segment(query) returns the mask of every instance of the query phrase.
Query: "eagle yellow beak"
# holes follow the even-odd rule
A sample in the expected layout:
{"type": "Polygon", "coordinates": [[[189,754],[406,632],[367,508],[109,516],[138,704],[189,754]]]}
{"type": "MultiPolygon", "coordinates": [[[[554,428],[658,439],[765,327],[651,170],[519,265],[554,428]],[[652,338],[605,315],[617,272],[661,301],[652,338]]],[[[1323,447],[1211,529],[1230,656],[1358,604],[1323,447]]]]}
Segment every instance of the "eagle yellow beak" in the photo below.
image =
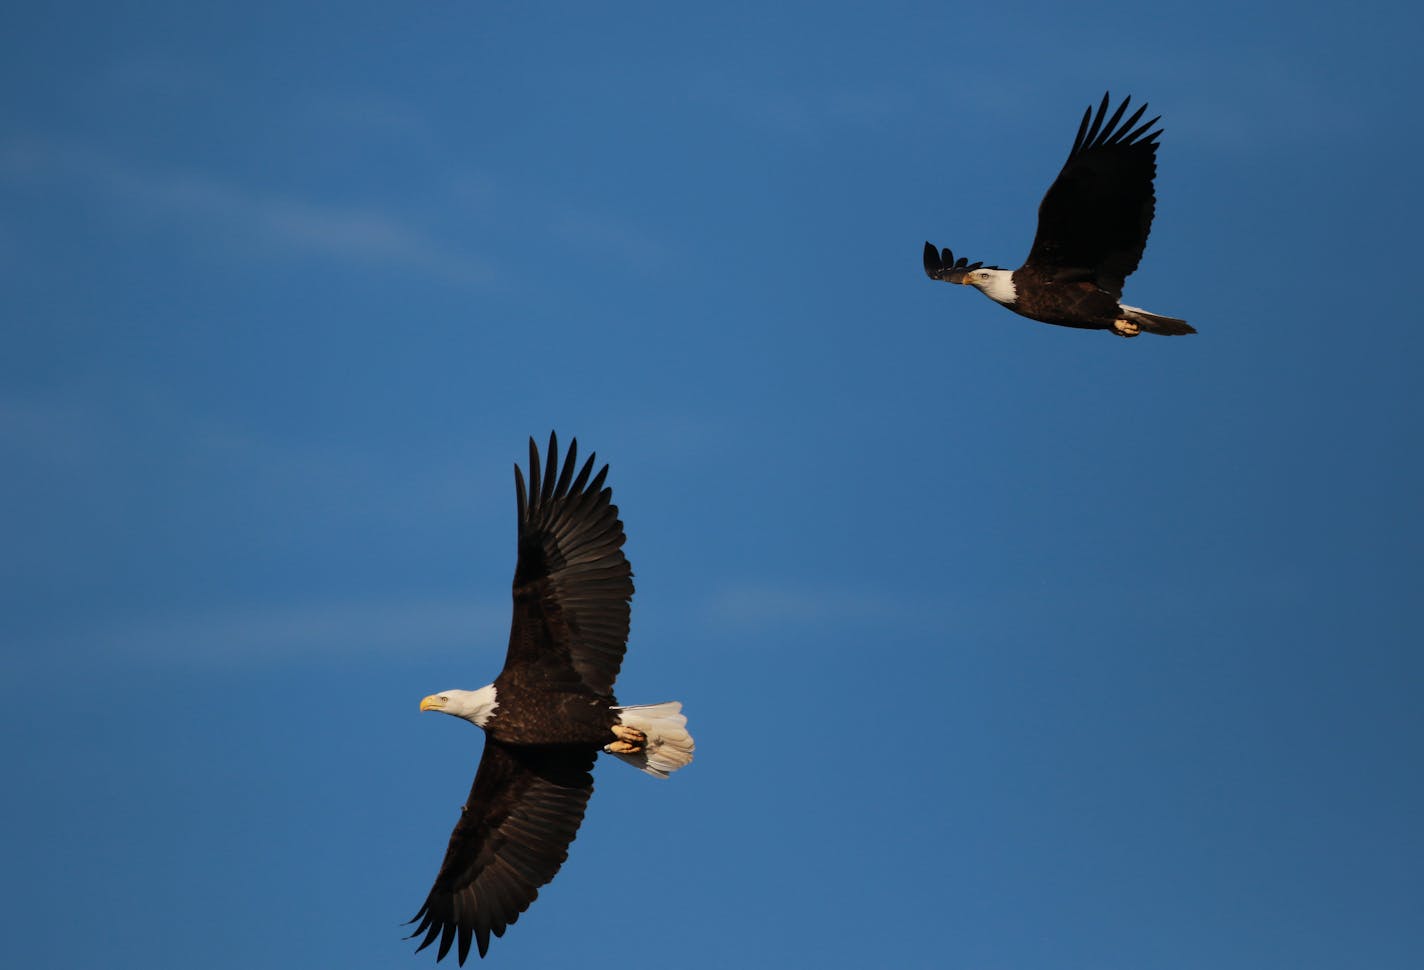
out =
{"type": "Polygon", "coordinates": [[[444,708],[444,703],[438,695],[429,695],[422,699],[420,706],[420,711],[440,710],[444,708]]]}

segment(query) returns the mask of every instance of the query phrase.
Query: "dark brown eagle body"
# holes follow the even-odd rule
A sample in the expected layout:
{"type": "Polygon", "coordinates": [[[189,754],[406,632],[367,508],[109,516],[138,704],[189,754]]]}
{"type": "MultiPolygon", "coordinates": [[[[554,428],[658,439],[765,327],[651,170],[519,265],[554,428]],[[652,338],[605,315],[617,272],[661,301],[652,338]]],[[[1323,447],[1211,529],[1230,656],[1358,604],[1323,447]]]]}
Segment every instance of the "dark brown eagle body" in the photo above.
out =
{"type": "Polygon", "coordinates": [[[1037,233],[1025,264],[1013,273],[954,257],[951,251],[925,243],[924,270],[932,279],[975,286],[991,298],[1019,314],[1049,324],[1084,329],[1106,329],[1129,337],[1143,331],[1169,335],[1196,333],[1184,320],[1159,315],[1120,303],[1124,281],[1137,268],[1145,248],[1155,212],[1156,141],[1162,130],[1150,130],[1159,118],[1138,124],[1147,107],[1145,103],[1126,119],[1122,118],[1131,100],[1127,97],[1108,119],[1109,95],[1105,95],[1095,115],[1091,107],[1085,112],[1071,152],[1040,204],[1037,233]]]}
{"type": "Polygon", "coordinates": [[[531,689],[496,678],[495,685],[500,701],[500,708],[516,713],[505,714],[498,709],[485,727],[487,737],[498,743],[519,746],[585,746],[600,748],[612,737],[611,728],[617,723],[616,702],[610,695],[601,699],[572,692],[552,692],[537,687],[531,689]]]}
{"type": "Polygon", "coordinates": [[[1113,321],[1123,316],[1118,299],[1091,281],[1081,280],[1062,281],[1029,264],[1013,272],[1013,281],[1018,294],[1032,294],[1032,299],[1021,297],[1013,303],[1002,304],[1023,316],[1046,323],[1080,329],[1112,329],[1113,321]]]}
{"type": "Polygon", "coordinates": [[[505,667],[491,686],[476,692],[451,692],[426,698],[421,709],[438,709],[455,694],[493,698],[493,711],[469,718],[486,730],[485,751],[430,894],[412,921],[422,949],[439,939],[438,960],[455,947],[462,964],[473,943],[484,956],[491,936],[501,936],[558,871],[579,828],[593,785],[591,768],[619,720],[613,688],[625,652],[633,590],[632,571],[622,551],[625,535],[605,481],[607,466],[593,476],[593,455],[575,475],[577,442],[572,443],[560,470],[556,440],[551,434],[546,467],[541,471],[538,451],[531,439],[529,489],[518,466],[515,470],[518,511],[518,557],[513,586],[513,618],[505,667]]]}

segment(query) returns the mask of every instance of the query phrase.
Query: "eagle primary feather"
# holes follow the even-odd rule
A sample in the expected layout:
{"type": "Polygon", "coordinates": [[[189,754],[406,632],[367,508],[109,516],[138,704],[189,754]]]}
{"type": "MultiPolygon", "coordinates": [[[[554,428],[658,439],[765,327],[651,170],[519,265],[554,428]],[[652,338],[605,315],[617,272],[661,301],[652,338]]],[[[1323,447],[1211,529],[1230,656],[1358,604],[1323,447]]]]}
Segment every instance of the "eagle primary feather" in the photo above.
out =
{"type": "Polygon", "coordinates": [[[594,474],[594,455],[579,468],[575,440],[560,466],[556,438],[552,433],[544,466],[531,438],[528,486],[520,467],[515,466],[518,553],[513,584],[513,617],[504,668],[492,684],[477,691],[452,690],[424,698],[420,708],[460,716],[486,731],[485,748],[471,789],[430,892],[414,919],[420,950],[438,941],[437,962],[454,949],[462,965],[473,945],[480,955],[525,911],[566,860],[593,790],[592,767],[601,748],[660,778],[692,761],[694,745],[678,703],[620,708],[612,690],[625,653],[633,591],[632,570],[622,550],[625,534],[606,482],[607,465],[594,474]]]}
{"type": "Polygon", "coordinates": [[[1109,118],[1110,95],[1105,95],[1095,114],[1091,106],[1085,111],[1069,156],[1040,203],[1037,232],[1025,264],[1014,272],[954,258],[949,249],[940,251],[927,241],[924,252],[924,269],[931,279],[974,286],[996,301],[1021,315],[1050,324],[1083,329],[1105,329],[1129,338],[1143,331],[1167,335],[1196,333],[1185,321],[1148,312],[1120,303],[1124,282],[1141,261],[1155,213],[1156,150],[1161,129],[1152,130],[1159,118],[1142,122],[1145,104],[1124,119],[1131,98],[1125,98],[1109,118]]]}

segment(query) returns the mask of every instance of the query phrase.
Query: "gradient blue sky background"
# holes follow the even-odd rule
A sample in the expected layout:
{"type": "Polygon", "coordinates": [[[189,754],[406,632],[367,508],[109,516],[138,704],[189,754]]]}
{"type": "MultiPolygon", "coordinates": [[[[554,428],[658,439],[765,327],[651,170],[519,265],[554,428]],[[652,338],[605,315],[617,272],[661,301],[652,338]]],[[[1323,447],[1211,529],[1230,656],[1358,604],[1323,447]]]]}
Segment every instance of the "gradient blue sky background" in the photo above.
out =
{"type": "Polygon", "coordinates": [[[63,3],[10,6],[0,36],[0,429],[4,583],[0,614],[6,967],[426,967],[398,926],[424,899],[479,755],[478,731],[415,709],[426,692],[489,682],[502,662],[515,537],[511,464],[552,427],[608,459],[638,584],[623,700],[683,699],[700,746],[696,765],[664,784],[608,762],[566,869],[490,954],[495,965],[1098,968],[1416,967],[1424,964],[1424,779],[1421,775],[1421,362],[1418,8],[1404,3],[1334,6],[1204,1],[1165,12],[1138,4],[521,4],[63,3]],[[1038,200],[1067,152],[1082,109],[1110,87],[1164,114],[1156,229],[1127,300],[1195,323],[1200,337],[1128,340],[1037,325],[921,275],[923,241],[1012,267],[1028,252],[1038,200]]]}

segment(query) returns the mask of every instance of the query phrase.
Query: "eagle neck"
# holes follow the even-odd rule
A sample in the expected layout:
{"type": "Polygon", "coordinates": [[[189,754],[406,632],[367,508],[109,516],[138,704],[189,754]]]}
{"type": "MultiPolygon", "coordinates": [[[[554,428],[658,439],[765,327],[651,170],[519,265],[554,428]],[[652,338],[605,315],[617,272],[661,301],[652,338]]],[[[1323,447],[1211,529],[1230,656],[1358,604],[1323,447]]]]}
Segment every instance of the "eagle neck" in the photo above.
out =
{"type": "Polygon", "coordinates": [[[990,278],[979,286],[981,291],[991,299],[1005,305],[1011,305],[1015,303],[1018,297],[1018,290],[1013,271],[1005,270],[993,270],[990,278]]]}
{"type": "Polygon", "coordinates": [[[461,716],[478,727],[485,728],[493,717],[499,705],[497,699],[496,687],[492,684],[471,692],[472,709],[461,716]]]}

